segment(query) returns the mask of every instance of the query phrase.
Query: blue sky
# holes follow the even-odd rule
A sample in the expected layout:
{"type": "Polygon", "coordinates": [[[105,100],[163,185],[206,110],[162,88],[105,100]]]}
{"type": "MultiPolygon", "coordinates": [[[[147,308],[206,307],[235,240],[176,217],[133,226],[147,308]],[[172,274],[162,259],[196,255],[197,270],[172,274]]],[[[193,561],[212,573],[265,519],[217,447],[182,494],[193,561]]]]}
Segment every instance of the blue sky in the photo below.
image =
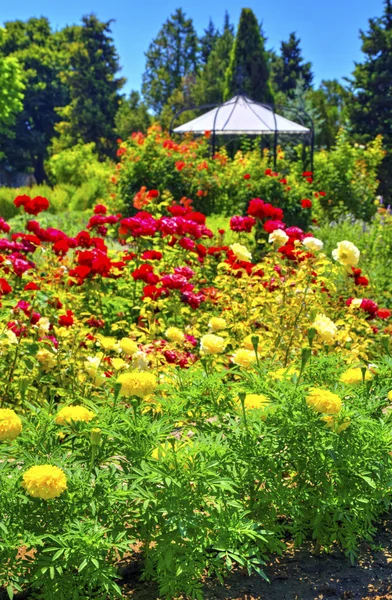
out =
{"type": "Polygon", "coordinates": [[[197,31],[202,32],[211,16],[216,26],[221,26],[226,8],[233,23],[237,25],[242,6],[252,8],[258,19],[263,21],[263,27],[268,39],[267,47],[279,48],[280,41],[288,39],[290,32],[295,31],[301,40],[304,58],[312,62],[316,85],[323,79],[340,78],[351,74],[355,61],[361,61],[359,29],[367,29],[369,17],[381,16],[383,9],[383,0],[328,0],[324,2],[317,0],[288,0],[248,1],[240,2],[233,0],[148,0],[116,0],[111,2],[103,0],[2,0],[0,17],[3,21],[19,19],[25,20],[32,16],[47,16],[55,29],[78,22],[83,15],[93,12],[102,20],[114,19],[112,30],[122,68],[121,74],[128,79],[125,90],[140,89],[145,62],[144,53],[166,19],[180,5],[188,16],[192,17],[197,31]]]}

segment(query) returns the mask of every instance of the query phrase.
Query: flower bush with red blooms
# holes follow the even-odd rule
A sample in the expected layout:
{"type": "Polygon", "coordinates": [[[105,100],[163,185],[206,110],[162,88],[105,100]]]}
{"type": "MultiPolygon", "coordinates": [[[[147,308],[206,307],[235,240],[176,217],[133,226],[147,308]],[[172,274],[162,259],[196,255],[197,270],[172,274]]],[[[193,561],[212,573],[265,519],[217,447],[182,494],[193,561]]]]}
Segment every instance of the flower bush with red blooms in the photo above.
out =
{"type": "MultiPolygon", "coordinates": [[[[149,182],[135,192],[131,214],[111,210],[114,203],[96,204],[81,230],[73,233],[47,226],[45,217],[16,219],[12,225],[0,219],[0,401],[0,458],[3,476],[0,509],[6,531],[24,532],[25,553],[20,553],[21,537],[16,534],[0,552],[0,578],[9,590],[39,593],[56,588],[66,599],[78,595],[121,596],[115,564],[128,557],[136,540],[146,562],[146,573],[157,581],[160,596],[199,598],[206,569],[221,574],[225,564],[211,549],[217,548],[239,564],[261,571],[260,557],[285,549],[283,531],[299,545],[306,538],[326,547],[338,542],[345,551],[352,552],[356,530],[367,537],[389,501],[392,474],[390,405],[392,401],[390,372],[391,310],[373,296],[372,280],[362,273],[360,252],[347,241],[331,255],[324,253],[321,240],[301,222],[293,222],[287,212],[248,186],[243,194],[247,205],[216,232],[187,189],[173,197],[149,182]],[[309,461],[309,438],[314,441],[309,461]]],[[[203,143],[187,140],[179,145],[156,131],[161,150],[180,166],[175,175],[198,173],[194,187],[212,194],[208,179],[230,160],[220,151],[213,160],[198,154],[203,143]]],[[[234,169],[236,184],[258,187],[252,162],[241,154],[234,169]]],[[[289,195],[292,174],[282,176],[264,165],[263,178],[289,195]]],[[[29,215],[48,209],[48,202],[24,197],[17,204],[29,215]]],[[[150,152],[156,151],[157,139],[137,134],[132,142],[135,153],[153,140],[150,152]]],[[[316,174],[300,173],[306,187],[317,185],[316,174]]],[[[129,146],[120,147],[120,158],[129,160],[129,146]]],[[[310,212],[296,198],[295,211],[310,212]]]]}
{"type": "Polygon", "coordinates": [[[130,209],[143,210],[149,206],[154,207],[166,198],[177,199],[188,195],[194,199],[196,209],[206,214],[243,215],[251,197],[274,199],[273,204],[285,210],[286,223],[307,229],[313,217],[320,222],[328,221],[348,212],[359,218],[369,218],[375,211],[374,203],[377,187],[377,169],[383,157],[381,138],[377,139],[366,147],[354,146],[343,134],[339,134],[336,146],[333,150],[316,152],[314,159],[314,172],[304,170],[302,161],[288,160],[279,148],[276,170],[271,168],[271,157],[268,150],[240,150],[231,158],[223,147],[211,158],[209,137],[205,136],[174,140],[154,124],[146,135],[134,134],[129,141],[120,141],[118,152],[120,162],[117,166],[113,188],[114,198],[130,209]]]}

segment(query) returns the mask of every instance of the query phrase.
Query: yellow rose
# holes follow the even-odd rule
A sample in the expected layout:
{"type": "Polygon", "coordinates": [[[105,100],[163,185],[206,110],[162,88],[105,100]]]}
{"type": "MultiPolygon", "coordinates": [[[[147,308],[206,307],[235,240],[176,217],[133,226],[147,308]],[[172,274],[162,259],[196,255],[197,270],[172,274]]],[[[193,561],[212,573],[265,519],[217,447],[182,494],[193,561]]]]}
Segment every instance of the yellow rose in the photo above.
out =
{"type": "Polygon", "coordinates": [[[248,249],[243,245],[238,243],[233,243],[235,244],[230,245],[230,248],[234,254],[236,258],[240,260],[241,261],[251,261],[252,257],[252,255],[248,249]]]}
{"type": "Polygon", "coordinates": [[[323,314],[318,314],[312,326],[317,332],[322,341],[326,342],[328,344],[332,344],[337,332],[337,328],[333,321],[323,314]]]}
{"type": "Polygon", "coordinates": [[[310,237],[305,237],[302,241],[302,243],[306,248],[312,252],[316,252],[321,251],[324,245],[322,241],[316,238],[309,236],[310,237]]]}
{"type": "Polygon", "coordinates": [[[57,363],[57,361],[56,357],[54,353],[46,349],[41,349],[36,353],[37,360],[41,363],[43,370],[47,372],[55,367],[57,363]]]}
{"type": "Polygon", "coordinates": [[[184,334],[181,330],[176,327],[170,327],[166,330],[165,334],[168,340],[172,342],[176,342],[180,343],[184,341],[184,334]]]}
{"type": "Polygon", "coordinates": [[[273,243],[280,247],[284,245],[290,237],[282,230],[280,229],[276,229],[270,234],[268,239],[269,243],[273,243]]]}
{"type": "Polygon", "coordinates": [[[106,351],[114,350],[118,348],[118,343],[116,338],[112,337],[107,337],[102,335],[98,335],[97,338],[103,349],[106,351]]]}
{"type": "Polygon", "coordinates": [[[224,352],[227,343],[225,339],[219,336],[212,334],[205,334],[201,339],[200,343],[201,353],[207,355],[220,354],[224,352]]]}
{"type": "Polygon", "coordinates": [[[256,355],[254,351],[242,348],[240,348],[233,354],[232,358],[232,362],[237,365],[246,368],[250,367],[256,363],[256,355]]]}
{"type": "Polygon", "coordinates": [[[332,251],[332,255],[334,259],[342,265],[352,267],[357,265],[359,261],[360,256],[360,252],[358,248],[352,243],[348,241],[342,241],[337,244],[337,248],[332,251]]]}
{"type": "Polygon", "coordinates": [[[124,353],[129,356],[131,356],[137,352],[138,351],[138,347],[137,343],[133,340],[129,338],[125,337],[126,338],[122,338],[119,342],[119,346],[124,353]]]}
{"type": "Polygon", "coordinates": [[[224,318],[218,317],[212,317],[209,322],[208,324],[209,330],[210,328],[213,332],[218,331],[223,330],[227,328],[227,324],[224,318]]]}

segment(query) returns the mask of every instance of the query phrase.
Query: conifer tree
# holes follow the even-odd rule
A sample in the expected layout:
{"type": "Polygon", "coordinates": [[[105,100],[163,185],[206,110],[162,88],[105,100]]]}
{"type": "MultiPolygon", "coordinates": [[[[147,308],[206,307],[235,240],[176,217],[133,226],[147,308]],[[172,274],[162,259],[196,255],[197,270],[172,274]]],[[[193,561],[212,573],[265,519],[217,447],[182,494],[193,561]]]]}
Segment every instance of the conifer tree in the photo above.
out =
{"type": "Polygon", "coordinates": [[[226,73],[225,92],[225,99],[229,99],[240,91],[254,100],[269,103],[273,101],[273,97],[269,77],[269,73],[268,62],[258,22],[252,10],[247,8],[243,8],[241,14],[239,24],[231,53],[230,63],[226,73]]]}
{"type": "Polygon", "coordinates": [[[187,19],[182,9],[177,9],[173,15],[165,22],[158,34],[151,44],[146,54],[146,67],[143,77],[142,91],[147,105],[156,113],[160,113],[162,109],[176,88],[180,88],[182,77],[196,75],[198,68],[198,59],[199,53],[197,36],[191,19],[187,19]]]}
{"type": "Polygon", "coordinates": [[[304,88],[309,89],[312,84],[313,76],[310,62],[304,63],[303,60],[300,47],[300,42],[295,33],[291,33],[288,42],[281,42],[280,54],[275,61],[272,75],[274,87],[277,92],[281,92],[289,97],[293,96],[298,80],[302,79],[304,88]]]}

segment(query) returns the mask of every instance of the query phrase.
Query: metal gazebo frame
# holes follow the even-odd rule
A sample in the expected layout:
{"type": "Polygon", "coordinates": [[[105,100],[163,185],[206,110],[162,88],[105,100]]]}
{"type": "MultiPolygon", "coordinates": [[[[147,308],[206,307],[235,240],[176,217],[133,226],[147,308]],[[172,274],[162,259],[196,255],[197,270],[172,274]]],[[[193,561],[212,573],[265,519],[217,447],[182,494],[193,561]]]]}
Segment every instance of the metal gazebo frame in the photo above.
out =
{"type": "MultiPolygon", "coordinates": [[[[238,94],[230,100],[226,102],[218,103],[205,104],[197,106],[190,106],[183,108],[176,112],[172,118],[169,131],[171,135],[174,133],[179,133],[183,134],[187,132],[176,132],[173,128],[174,122],[182,113],[192,110],[202,110],[210,108],[218,108],[214,116],[213,127],[210,129],[211,133],[211,154],[215,154],[218,135],[249,135],[258,136],[273,135],[274,139],[273,152],[274,168],[276,168],[277,162],[277,151],[279,134],[286,135],[297,135],[306,136],[310,149],[310,170],[313,171],[314,167],[314,124],[309,114],[304,110],[282,105],[276,105],[257,102],[249,98],[244,94],[238,94]],[[228,122],[234,110],[237,103],[240,98],[242,98],[258,120],[265,125],[261,117],[252,109],[252,105],[256,105],[268,110],[272,113],[275,126],[273,130],[269,128],[258,133],[247,130],[241,131],[230,131],[216,130],[216,124],[220,109],[224,106],[234,105],[226,122],[228,122]],[[276,116],[280,117],[275,110],[276,108],[285,111],[291,111],[299,121],[301,126],[308,130],[306,132],[294,131],[282,131],[278,129],[276,116]],[[310,127],[305,124],[303,116],[308,121],[310,127]]],[[[303,161],[306,151],[306,145],[304,141],[303,148],[303,161]]],[[[194,134],[201,135],[201,131],[194,134]]]]}

